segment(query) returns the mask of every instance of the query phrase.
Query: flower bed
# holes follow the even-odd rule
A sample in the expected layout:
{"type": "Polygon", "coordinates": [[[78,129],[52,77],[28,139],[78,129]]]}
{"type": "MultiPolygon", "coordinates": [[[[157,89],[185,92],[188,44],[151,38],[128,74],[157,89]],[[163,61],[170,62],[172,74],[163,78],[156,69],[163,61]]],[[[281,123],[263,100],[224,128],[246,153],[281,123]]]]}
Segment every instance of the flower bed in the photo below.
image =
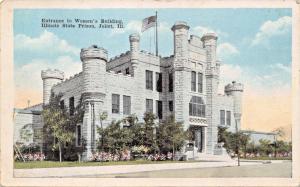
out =
{"type": "MultiPolygon", "coordinates": [[[[45,159],[45,155],[42,153],[38,152],[36,153],[32,153],[24,154],[22,155],[25,161],[43,161],[45,159]]],[[[17,161],[23,161],[22,157],[18,155],[15,155],[14,159],[17,161]]]]}
{"type": "Polygon", "coordinates": [[[123,151],[118,154],[115,154],[103,152],[97,152],[93,153],[91,160],[94,161],[99,161],[97,162],[103,161],[101,162],[112,161],[126,161],[130,160],[131,156],[130,151],[123,151]]]}

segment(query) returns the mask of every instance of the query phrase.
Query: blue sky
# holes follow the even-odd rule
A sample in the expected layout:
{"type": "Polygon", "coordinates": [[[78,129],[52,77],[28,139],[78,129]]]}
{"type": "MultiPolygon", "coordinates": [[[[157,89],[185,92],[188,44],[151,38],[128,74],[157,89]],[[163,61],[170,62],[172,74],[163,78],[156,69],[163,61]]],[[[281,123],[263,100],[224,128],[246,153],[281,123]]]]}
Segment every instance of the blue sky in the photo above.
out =
{"type": "MultiPolygon", "coordinates": [[[[221,69],[223,78],[221,84],[235,79],[262,93],[268,90],[279,87],[290,88],[291,46],[291,19],[292,13],[291,9],[158,9],[159,29],[159,53],[163,56],[170,56],[173,52],[173,35],[170,29],[177,20],[186,21],[190,27],[190,33],[200,36],[206,32],[215,32],[219,35],[218,46],[218,54],[223,64],[221,69]]],[[[132,33],[140,32],[141,22],[143,18],[154,15],[155,9],[110,9],[58,10],[52,9],[28,10],[17,9],[14,13],[14,26],[15,46],[14,55],[16,87],[27,87],[22,81],[31,72],[40,73],[39,68],[62,68],[66,73],[67,77],[81,70],[79,55],[80,48],[96,44],[107,49],[110,57],[117,55],[129,49],[128,35],[132,33]],[[125,29],[82,29],[44,28],[40,27],[42,18],[61,19],[72,19],[76,18],[85,19],[121,19],[125,25],[125,29]]],[[[150,29],[141,34],[141,49],[154,52],[154,31],[150,29]]],[[[41,89],[41,83],[37,83],[36,89],[41,89]]],[[[39,77],[31,81],[39,81],[39,77]]]]}

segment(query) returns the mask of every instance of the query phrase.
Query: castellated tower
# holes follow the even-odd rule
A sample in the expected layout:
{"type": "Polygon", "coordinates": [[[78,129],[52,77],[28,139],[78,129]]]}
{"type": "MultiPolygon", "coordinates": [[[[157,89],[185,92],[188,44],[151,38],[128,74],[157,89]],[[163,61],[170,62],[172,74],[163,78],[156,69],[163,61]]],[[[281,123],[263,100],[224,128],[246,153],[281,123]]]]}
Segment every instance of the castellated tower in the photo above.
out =
{"type": "Polygon", "coordinates": [[[134,111],[137,111],[136,114],[141,120],[143,116],[143,111],[145,111],[146,110],[142,107],[144,106],[138,103],[144,103],[143,97],[140,96],[144,94],[145,85],[143,77],[145,76],[144,74],[144,70],[139,62],[140,54],[140,38],[139,34],[134,33],[136,34],[132,34],[129,36],[130,48],[130,55],[131,53],[130,59],[132,67],[132,74],[134,77],[134,83],[136,87],[134,94],[135,101],[133,102],[132,107],[134,111]]]}
{"type": "Polygon", "coordinates": [[[140,38],[139,34],[131,34],[129,37],[130,46],[131,58],[131,62],[134,69],[137,67],[138,63],[139,56],[140,50],[140,38]]]}
{"type": "Polygon", "coordinates": [[[218,36],[214,33],[209,33],[204,35],[201,39],[203,43],[203,46],[206,51],[206,56],[207,66],[205,74],[206,74],[206,88],[207,92],[206,99],[206,115],[207,123],[210,124],[207,128],[207,153],[209,154],[213,154],[215,145],[217,144],[218,126],[218,119],[219,121],[218,115],[217,104],[218,104],[216,99],[218,94],[219,74],[220,65],[218,61],[217,60],[216,49],[218,36]]]}
{"type": "Polygon", "coordinates": [[[82,49],[80,55],[82,63],[83,83],[83,88],[82,97],[85,105],[85,109],[82,127],[82,134],[86,139],[86,150],[83,154],[83,159],[88,161],[91,157],[92,153],[96,147],[95,143],[96,141],[96,127],[100,121],[99,115],[103,110],[104,101],[105,97],[105,80],[107,57],[107,52],[105,49],[97,47],[96,45],[92,45],[91,47],[82,49]]]}
{"type": "Polygon", "coordinates": [[[175,121],[188,121],[188,113],[189,109],[187,103],[189,103],[189,99],[187,96],[187,90],[191,90],[190,85],[185,83],[189,82],[190,74],[190,70],[188,67],[188,57],[189,59],[188,50],[188,35],[189,27],[186,22],[179,21],[174,24],[172,28],[174,35],[174,61],[173,65],[174,83],[174,95],[175,121]]]}
{"type": "Polygon", "coordinates": [[[229,84],[225,86],[225,94],[229,96],[232,96],[234,101],[234,116],[236,124],[236,129],[238,132],[241,128],[241,124],[242,106],[242,100],[243,84],[239,83],[237,83],[234,81],[233,80],[232,84],[229,84]]]}
{"type": "Polygon", "coordinates": [[[56,69],[52,70],[50,69],[46,69],[48,70],[42,70],[41,73],[41,77],[43,81],[43,103],[44,105],[49,103],[50,98],[51,94],[51,90],[53,86],[64,79],[64,73],[56,69]]]}

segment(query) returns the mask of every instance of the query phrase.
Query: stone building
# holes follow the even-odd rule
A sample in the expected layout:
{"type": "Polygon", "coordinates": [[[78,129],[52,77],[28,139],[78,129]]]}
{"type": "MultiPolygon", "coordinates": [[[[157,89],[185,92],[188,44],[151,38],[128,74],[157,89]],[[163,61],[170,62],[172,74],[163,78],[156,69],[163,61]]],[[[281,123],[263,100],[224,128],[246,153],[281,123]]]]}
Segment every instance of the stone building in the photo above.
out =
{"type": "Polygon", "coordinates": [[[108,60],[108,50],[95,45],[81,50],[80,56],[82,63],[82,72],[64,80],[64,73],[58,70],[44,70],[41,74],[43,82],[43,104],[48,104],[51,91],[57,94],[63,93],[61,104],[67,107],[71,115],[82,96],[85,106],[83,124],[77,124],[76,136],[78,145],[82,136],[87,142],[87,151],[83,154],[83,158],[88,160],[96,146],[95,142],[97,138],[96,127],[100,125],[99,113],[107,112],[108,117],[104,123],[106,125],[112,121],[122,119],[131,114],[135,114],[141,121],[145,112],[152,112],[158,116],[158,120],[162,121],[173,115],[177,121],[183,122],[185,129],[192,130],[194,137],[194,146],[198,154],[209,155],[219,154],[217,143],[218,126],[226,126],[233,131],[240,128],[241,110],[241,99],[244,85],[234,82],[227,85],[224,90],[224,95],[218,94],[220,62],[217,57],[216,50],[218,37],[213,33],[206,34],[201,37],[193,35],[189,36],[189,26],[184,22],[176,22],[172,28],[174,36],[174,54],[168,57],[155,56],[140,49],[140,36],[136,34],[129,35],[130,50],[108,60]]]}

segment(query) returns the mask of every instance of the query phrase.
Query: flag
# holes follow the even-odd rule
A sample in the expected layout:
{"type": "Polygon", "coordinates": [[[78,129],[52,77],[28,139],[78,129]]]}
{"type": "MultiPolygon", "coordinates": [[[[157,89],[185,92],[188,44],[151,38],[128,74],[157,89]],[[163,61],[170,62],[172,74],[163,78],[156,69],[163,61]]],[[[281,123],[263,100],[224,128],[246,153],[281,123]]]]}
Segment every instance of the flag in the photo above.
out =
{"type": "Polygon", "coordinates": [[[142,32],[143,32],[149,28],[153,27],[154,26],[155,26],[157,19],[156,21],[156,16],[152,16],[148,17],[144,19],[143,18],[142,26],[142,30],[141,28],[142,32]]]}

